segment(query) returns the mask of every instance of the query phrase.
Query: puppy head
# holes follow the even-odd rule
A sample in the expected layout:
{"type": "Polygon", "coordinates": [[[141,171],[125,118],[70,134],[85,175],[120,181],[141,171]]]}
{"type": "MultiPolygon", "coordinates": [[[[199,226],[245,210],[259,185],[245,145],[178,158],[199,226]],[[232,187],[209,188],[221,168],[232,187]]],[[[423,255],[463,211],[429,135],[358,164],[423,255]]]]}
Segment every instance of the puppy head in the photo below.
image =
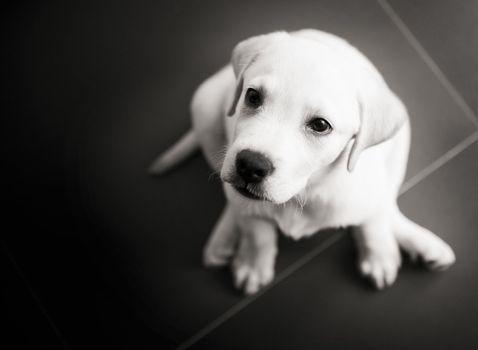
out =
{"type": "Polygon", "coordinates": [[[396,100],[381,91],[389,91],[379,74],[373,79],[367,76],[366,70],[358,68],[350,57],[343,57],[341,53],[315,41],[281,32],[252,38],[238,44],[233,52],[232,62],[237,81],[237,86],[229,114],[234,120],[234,134],[227,152],[221,172],[222,179],[232,185],[237,192],[246,198],[267,200],[277,204],[286,202],[304,191],[312,176],[329,171],[332,167],[346,164],[339,159],[348,159],[348,168],[352,170],[360,154],[366,148],[392,136],[402,121],[390,123],[384,116],[396,100]],[[385,97],[392,100],[387,107],[375,107],[373,102],[385,97]],[[351,152],[341,157],[351,139],[356,139],[351,152]]]}

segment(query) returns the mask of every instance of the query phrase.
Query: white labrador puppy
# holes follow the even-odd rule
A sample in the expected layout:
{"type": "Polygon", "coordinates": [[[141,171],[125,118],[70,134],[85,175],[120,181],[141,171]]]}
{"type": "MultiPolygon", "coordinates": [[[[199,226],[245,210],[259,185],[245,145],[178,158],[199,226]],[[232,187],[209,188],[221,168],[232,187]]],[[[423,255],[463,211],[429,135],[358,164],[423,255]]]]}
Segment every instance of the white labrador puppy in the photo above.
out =
{"type": "Polygon", "coordinates": [[[195,92],[191,105],[193,129],[174,146],[153,163],[151,171],[156,174],[164,172],[200,146],[212,168],[220,174],[228,202],[204,250],[204,263],[209,266],[224,265],[231,259],[236,285],[250,295],[273,280],[278,230],[295,239],[309,236],[324,228],[352,226],[358,248],[359,270],[380,289],[393,283],[401,263],[400,247],[414,258],[420,257],[431,269],[438,270],[449,266],[456,260],[452,249],[436,235],[406,218],[399,210],[396,200],[405,173],[410,141],[410,131],[407,112],[399,98],[390,90],[377,70],[359,51],[338,36],[315,30],[303,30],[291,33],[279,32],[253,37],[238,44],[232,53],[232,63],[205,81],[195,92]]]}

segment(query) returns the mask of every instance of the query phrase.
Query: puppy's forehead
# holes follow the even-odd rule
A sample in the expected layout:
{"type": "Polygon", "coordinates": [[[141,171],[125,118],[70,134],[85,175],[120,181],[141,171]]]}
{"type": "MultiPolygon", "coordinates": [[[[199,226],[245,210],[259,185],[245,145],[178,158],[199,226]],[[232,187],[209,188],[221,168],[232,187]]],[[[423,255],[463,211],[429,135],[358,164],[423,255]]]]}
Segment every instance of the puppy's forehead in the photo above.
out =
{"type": "Polygon", "coordinates": [[[245,79],[253,81],[268,84],[272,87],[282,84],[287,84],[289,89],[302,89],[306,87],[320,88],[320,86],[329,89],[344,89],[344,85],[351,86],[345,82],[350,81],[350,65],[348,65],[346,59],[328,46],[315,43],[308,40],[291,39],[268,47],[257,55],[245,73],[245,79]]]}
{"type": "Polygon", "coordinates": [[[314,41],[297,38],[289,38],[291,39],[281,41],[269,46],[259,52],[255,59],[254,65],[261,63],[268,65],[271,70],[280,70],[286,68],[290,71],[295,73],[306,72],[309,70],[313,70],[318,66],[323,67],[322,71],[337,74],[344,71],[348,66],[346,57],[340,54],[340,52],[327,45],[314,41]]]}
{"type": "Polygon", "coordinates": [[[318,44],[309,40],[300,40],[295,38],[272,45],[259,53],[246,71],[245,74],[245,79],[250,81],[254,84],[264,84],[264,88],[277,88],[281,85],[286,85],[287,90],[303,90],[308,88],[316,90],[322,87],[327,90],[339,90],[340,93],[351,85],[343,86],[350,76],[348,73],[349,68],[344,59],[336,51],[325,45],[318,44]]]}

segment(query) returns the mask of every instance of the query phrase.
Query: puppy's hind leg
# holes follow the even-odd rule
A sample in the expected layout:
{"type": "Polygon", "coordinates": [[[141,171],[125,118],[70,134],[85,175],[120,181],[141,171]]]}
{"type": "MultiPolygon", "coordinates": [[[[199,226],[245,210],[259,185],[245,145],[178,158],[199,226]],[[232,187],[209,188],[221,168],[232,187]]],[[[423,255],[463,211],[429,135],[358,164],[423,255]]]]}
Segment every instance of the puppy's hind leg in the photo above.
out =
{"type": "Polygon", "coordinates": [[[237,244],[238,236],[238,229],[234,218],[233,211],[229,204],[227,204],[214,228],[212,233],[207,242],[203,252],[203,261],[205,265],[209,267],[226,265],[234,253],[237,244]]]}
{"type": "Polygon", "coordinates": [[[449,245],[440,238],[428,230],[415,223],[402,214],[397,206],[393,218],[393,228],[394,234],[402,249],[410,255],[413,260],[421,259],[430,270],[445,270],[455,262],[455,256],[453,251],[449,245]]]}

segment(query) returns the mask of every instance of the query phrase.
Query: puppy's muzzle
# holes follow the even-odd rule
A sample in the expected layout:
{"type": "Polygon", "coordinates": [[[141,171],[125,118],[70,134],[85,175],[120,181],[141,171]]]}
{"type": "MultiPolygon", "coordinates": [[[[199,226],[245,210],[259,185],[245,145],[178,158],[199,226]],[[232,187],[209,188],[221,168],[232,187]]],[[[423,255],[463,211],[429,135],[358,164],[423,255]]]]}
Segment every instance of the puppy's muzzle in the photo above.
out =
{"type": "Polygon", "coordinates": [[[268,176],[273,172],[274,168],[272,163],[267,157],[260,153],[249,150],[241,150],[236,156],[236,163],[235,161],[236,171],[237,175],[247,184],[251,183],[256,184],[261,182],[268,176]]]}
{"type": "Polygon", "coordinates": [[[266,177],[270,175],[274,170],[272,162],[263,154],[249,150],[242,150],[236,155],[235,164],[235,171],[231,174],[223,179],[226,182],[230,183],[237,192],[250,199],[259,200],[269,200],[262,187],[262,184],[266,177]]]}

